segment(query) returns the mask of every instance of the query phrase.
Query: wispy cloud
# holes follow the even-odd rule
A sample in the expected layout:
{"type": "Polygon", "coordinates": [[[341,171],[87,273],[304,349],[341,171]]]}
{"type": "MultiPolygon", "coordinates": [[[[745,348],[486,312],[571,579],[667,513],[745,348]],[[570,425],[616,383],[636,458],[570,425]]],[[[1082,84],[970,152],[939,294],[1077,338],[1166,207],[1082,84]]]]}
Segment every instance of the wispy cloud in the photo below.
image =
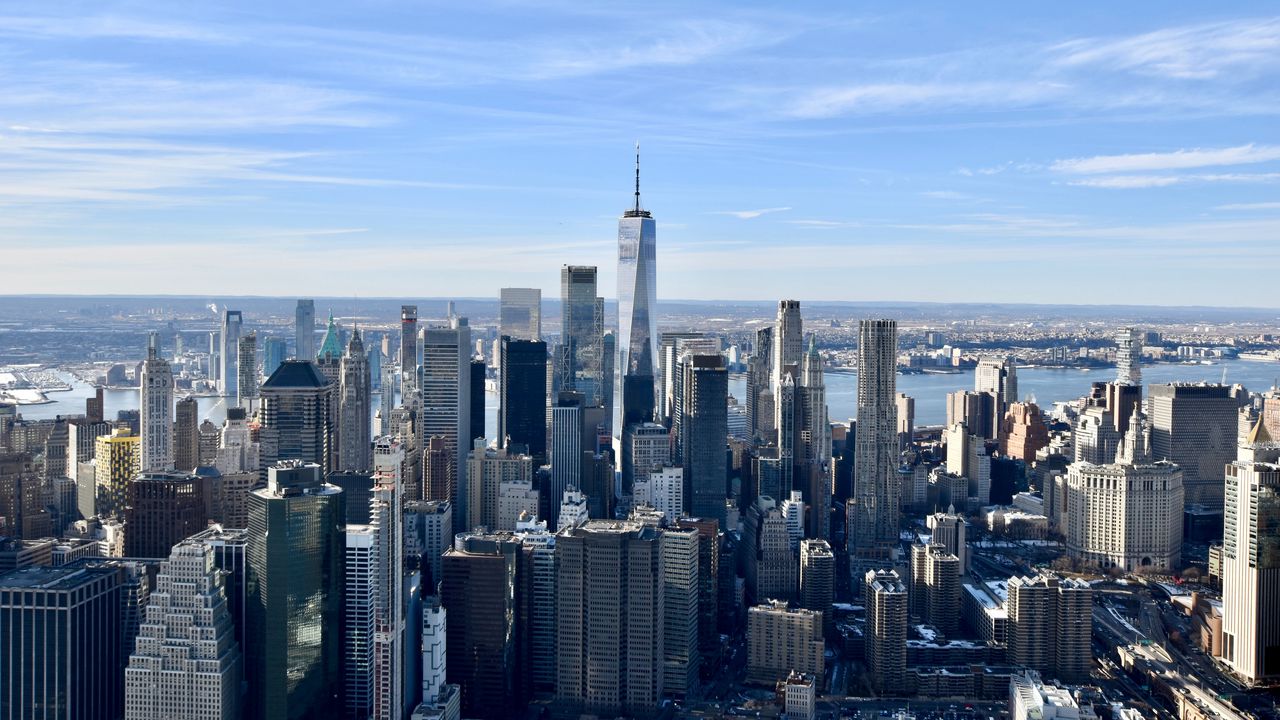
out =
{"type": "Polygon", "coordinates": [[[1228,73],[1253,75],[1262,69],[1280,64],[1280,18],[1235,20],[1170,28],[1129,37],[1079,39],[1057,45],[1051,50],[1058,55],[1053,64],[1067,68],[1085,67],[1124,71],[1187,80],[1213,79],[1228,73]]]}
{"type": "Polygon", "coordinates": [[[979,202],[984,199],[970,193],[950,190],[938,190],[936,191],[926,191],[919,193],[922,197],[939,200],[965,201],[972,202],[979,202]]]}
{"type": "Polygon", "coordinates": [[[818,119],[850,114],[872,114],[894,112],[926,107],[938,109],[968,109],[998,106],[1008,108],[1025,107],[1062,95],[1068,88],[1062,84],[1027,80],[1003,82],[956,82],[881,83],[826,87],[803,91],[791,97],[784,112],[795,118],[818,119]]]}
{"type": "Polygon", "coordinates": [[[777,207],[773,208],[767,208],[750,210],[728,211],[713,211],[708,214],[731,216],[741,219],[754,219],[766,214],[790,211],[792,207],[777,207]]]}
{"type": "Polygon", "coordinates": [[[1213,149],[1181,149],[1172,152],[1110,155],[1056,160],[1050,168],[1057,172],[1082,174],[1127,173],[1150,171],[1175,170],[1217,166],[1226,166],[1267,162],[1280,159],[1280,146],[1256,145],[1252,143],[1233,147],[1213,149]]]}
{"type": "Polygon", "coordinates": [[[1115,175],[1103,177],[1092,177],[1069,181],[1068,185],[1087,187],[1119,189],[1133,189],[1150,188],[1195,183],[1268,183],[1280,181],[1280,173],[1225,173],[1221,174],[1145,175],[1115,175]]]}
{"type": "Polygon", "coordinates": [[[829,229],[858,227],[862,226],[861,223],[849,221],[839,221],[819,219],[799,219],[795,220],[786,220],[785,223],[806,228],[819,229],[829,229]]]}
{"type": "Polygon", "coordinates": [[[1261,210],[1280,210],[1280,202],[1259,202],[1255,203],[1234,203],[1215,206],[1214,210],[1248,211],[1261,210]]]}

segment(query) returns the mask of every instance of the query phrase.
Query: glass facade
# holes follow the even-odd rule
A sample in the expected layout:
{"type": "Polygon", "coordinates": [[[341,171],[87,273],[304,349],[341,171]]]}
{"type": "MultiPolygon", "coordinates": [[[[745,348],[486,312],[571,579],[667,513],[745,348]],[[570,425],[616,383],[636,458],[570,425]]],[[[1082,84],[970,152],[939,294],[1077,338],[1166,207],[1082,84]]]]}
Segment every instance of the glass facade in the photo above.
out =
{"type": "Polygon", "coordinates": [[[656,223],[646,210],[630,210],[619,220],[618,237],[618,372],[621,377],[647,378],[647,381],[621,381],[622,411],[640,416],[640,421],[651,419],[655,402],[653,382],[657,353],[656,302],[656,223]]]}

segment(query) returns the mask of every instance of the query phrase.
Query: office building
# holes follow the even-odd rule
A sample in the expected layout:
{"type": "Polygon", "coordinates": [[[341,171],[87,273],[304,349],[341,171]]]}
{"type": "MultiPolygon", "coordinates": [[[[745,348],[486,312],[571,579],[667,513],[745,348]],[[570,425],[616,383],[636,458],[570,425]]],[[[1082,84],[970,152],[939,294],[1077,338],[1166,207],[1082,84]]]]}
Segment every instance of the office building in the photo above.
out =
{"type": "Polygon", "coordinates": [[[239,348],[242,326],[242,313],[237,310],[224,310],[220,330],[218,351],[219,359],[218,379],[221,395],[234,401],[238,396],[238,383],[239,371],[238,366],[239,348]]]}
{"type": "Polygon", "coordinates": [[[491,449],[486,447],[483,438],[475,442],[468,459],[468,480],[470,484],[467,493],[469,500],[467,521],[465,527],[470,530],[483,526],[491,531],[514,530],[514,527],[500,527],[500,490],[503,483],[516,482],[528,485],[531,491],[533,473],[532,460],[528,455],[512,453],[504,449],[491,449]]]}
{"type": "Polygon", "coordinates": [[[793,671],[782,683],[783,707],[787,720],[813,720],[815,716],[817,695],[816,690],[817,682],[814,676],[793,671]]]}
{"type": "Polygon", "coordinates": [[[568,490],[580,490],[582,486],[582,456],[589,448],[584,446],[583,396],[578,392],[561,392],[551,410],[551,440],[548,457],[551,468],[548,489],[549,514],[547,518],[550,526],[558,527],[558,510],[554,505],[568,490]]]}
{"type": "Polygon", "coordinates": [[[1078,462],[1069,465],[1065,483],[1066,545],[1069,556],[1103,568],[1121,568],[1128,572],[1157,570],[1166,573],[1177,573],[1181,568],[1184,499],[1183,470],[1168,461],[1152,462],[1146,447],[1145,418],[1134,416],[1115,462],[1102,465],[1078,462]]]}
{"type": "Polygon", "coordinates": [[[200,420],[198,402],[193,396],[176,401],[176,418],[174,432],[174,467],[180,470],[189,471],[200,465],[200,420]]]}
{"type": "Polygon", "coordinates": [[[541,511],[539,490],[535,489],[530,474],[530,478],[501,481],[498,490],[498,507],[497,518],[493,530],[506,532],[518,530],[520,523],[535,521],[541,511]]]}
{"type": "Polygon", "coordinates": [[[215,489],[208,478],[189,473],[172,471],[168,472],[142,472],[127,483],[126,504],[123,515],[125,522],[125,555],[136,558],[166,558],[172,548],[186,538],[205,528],[210,517],[209,504],[214,498],[215,489]]]}
{"type": "Polygon", "coordinates": [[[227,600],[228,613],[232,619],[235,640],[241,649],[242,657],[246,646],[244,634],[247,630],[248,595],[247,574],[247,559],[248,531],[244,529],[224,527],[214,524],[188,538],[189,542],[198,542],[209,547],[212,552],[214,564],[223,574],[223,592],[227,600]]]}
{"type": "Polygon", "coordinates": [[[421,663],[422,677],[421,696],[423,704],[434,704],[445,691],[447,672],[447,613],[434,591],[424,598],[421,622],[422,626],[421,663]]]}
{"type": "Polygon", "coordinates": [[[213,548],[196,540],[180,541],[161,565],[147,603],[145,620],[141,623],[125,675],[125,720],[170,720],[214,718],[239,719],[243,660],[224,588],[224,576],[215,563],[213,548]]]}
{"type": "Polygon", "coordinates": [[[1041,415],[1040,408],[1034,403],[1015,402],[1011,404],[1004,415],[1002,429],[999,435],[1002,453],[1007,457],[1018,460],[1029,466],[1035,461],[1037,452],[1049,445],[1049,433],[1041,415]]]}
{"type": "Polygon", "coordinates": [[[30,539],[50,535],[50,520],[45,501],[45,484],[35,471],[32,454],[0,452],[0,535],[30,539]]]}
{"type": "Polygon", "coordinates": [[[345,530],[343,625],[343,681],[346,720],[367,720],[372,712],[374,688],[374,662],[373,650],[377,555],[378,530],[366,524],[347,523],[345,530]]]}
{"type": "Polygon", "coordinates": [[[374,631],[372,640],[373,676],[373,700],[371,717],[375,720],[400,720],[408,709],[407,695],[416,693],[417,687],[409,690],[405,687],[406,647],[408,626],[406,620],[406,594],[417,575],[411,570],[407,574],[403,568],[402,502],[398,486],[394,484],[378,484],[373,490],[370,505],[370,524],[376,533],[373,575],[374,597],[374,631]]]}
{"type": "Polygon", "coordinates": [[[718,341],[698,332],[678,331],[669,331],[660,333],[656,385],[657,403],[654,420],[670,427],[673,414],[677,410],[674,406],[676,388],[680,381],[679,373],[676,371],[678,360],[683,351],[695,347],[714,353],[719,351],[718,341]]]}
{"type": "Polygon", "coordinates": [[[1092,628],[1092,591],[1086,581],[1070,578],[1060,578],[1048,573],[1033,577],[1013,577],[1007,581],[1007,649],[1009,661],[1065,682],[1083,682],[1088,678],[1092,662],[1091,638],[1092,628]]]}
{"type": "MultiPolygon", "coordinates": [[[[1096,720],[1097,716],[1090,705],[1081,705],[1067,688],[1044,683],[1034,670],[1014,674],[1010,679],[1009,696],[1009,715],[1012,720],[1096,720]]],[[[1122,714],[1115,716],[1122,720],[1127,720],[1131,716],[1122,714]]]]}
{"type": "Polygon", "coordinates": [[[452,544],[454,537],[451,507],[447,501],[422,500],[403,502],[404,562],[406,570],[421,568],[425,594],[435,594],[442,577],[442,555],[452,544]]]}
{"type": "Polygon", "coordinates": [[[1226,500],[1222,566],[1223,608],[1222,613],[1223,661],[1233,673],[1248,685],[1273,684],[1280,679],[1280,601],[1280,478],[1280,444],[1270,435],[1261,416],[1239,447],[1237,459],[1226,467],[1226,500]]]}
{"type": "Polygon", "coordinates": [[[662,514],[667,521],[671,522],[685,515],[684,490],[685,485],[683,468],[664,466],[652,470],[635,483],[633,495],[633,507],[647,506],[662,514]]]}
{"type": "Polygon", "coordinates": [[[1183,469],[1184,497],[1186,504],[1200,504],[1215,510],[1223,505],[1222,469],[1234,459],[1238,435],[1238,402],[1232,397],[1229,386],[1201,384],[1159,384],[1148,387],[1151,429],[1151,455],[1156,460],[1169,460],[1183,469]]]}
{"type": "Polygon", "coordinates": [[[419,422],[419,447],[426,447],[430,439],[441,438],[449,457],[449,485],[453,494],[446,498],[432,497],[427,499],[448,499],[453,505],[458,521],[468,518],[467,477],[467,460],[474,438],[466,437],[471,433],[470,364],[470,329],[465,318],[454,317],[448,327],[425,327],[421,334],[422,345],[421,390],[419,422]]]}
{"type": "Polygon", "coordinates": [[[689,692],[697,676],[697,538],[694,530],[676,530],[668,540],[665,531],[632,521],[591,520],[583,525],[560,532],[556,538],[558,635],[557,640],[557,700],[582,712],[602,714],[649,713],[664,696],[667,679],[676,684],[672,693],[689,692]]]}
{"type": "Polygon", "coordinates": [[[335,435],[332,423],[335,388],[312,362],[290,360],[284,362],[261,387],[262,423],[259,431],[260,461],[264,468],[283,460],[298,460],[319,465],[326,471],[333,469],[329,463],[335,435]]]}
{"type": "Polygon", "coordinates": [[[613,381],[605,377],[603,302],[597,292],[597,269],[593,266],[566,266],[561,270],[561,338],[556,357],[556,381],[553,389],[557,391],[570,390],[581,393],[587,406],[605,406],[605,385],[613,381]]]}
{"type": "Polygon", "coordinates": [[[253,409],[259,390],[259,380],[257,356],[257,336],[256,331],[252,331],[240,338],[237,351],[237,369],[238,375],[237,384],[236,405],[249,410],[253,409]]]}
{"type": "Polygon", "coordinates": [[[96,488],[96,514],[102,517],[118,516],[123,514],[127,500],[128,482],[137,475],[140,465],[140,438],[126,429],[116,429],[109,435],[96,438],[94,483],[96,488]]]}
{"type": "Polygon", "coordinates": [[[146,357],[141,366],[140,384],[140,470],[147,472],[162,472],[174,468],[173,425],[173,375],[169,362],[159,355],[158,340],[155,333],[151,332],[146,357]]]}
{"type": "Polygon", "coordinates": [[[1018,401],[1018,391],[1016,365],[1013,358],[1008,356],[996,358],[990,357],[980,358],[975,370],[975,392],[992,394],[995,399],[992,427],[981,428],[981,432],[984,437],[995,438],[999,436],[1000,424],[1010,405],[1018,401]]]}
{"type": "Polygon", "coordinates": [[[523,446],[521,451],[531,456],[538,467],[546,463],[547,411],[547,355],[546,342],[518,339],[504,335],[500,340],[498,425],[497,430],[497,443],[500,448],[523,446]]]}
{"type": "Polygon", "coordinates": [[[718,520],[722,524],[726,523],[727,471],[727,414],[728,374],[722,356],[716,355],[691,355],[684,367],[681,410],[682,460],[685,476],[687,505],[691,516],[718,520]]]}
{"type": "Polygon", "coordinates": [[[648,473],[671,464],[671,441],[670,434],[666,427],[659,423],[639,423],[624,427],[622,437],[621,492],[624,497],[633,495],[635,481],[645,479],[648,473]]]}
{"type": "Polygon", "coordinates": [[[639,153],[637,147],[634,205],[624,212],[618,223],[617,351],[618,391],[621,395],[621,421],[614,420],[613,426],[618,429],[630,424],[653,421],[655,406],[655,379],[658,351],[656,283],[656,224],[650,212],[640,208],[639,175],[639,153]]]}
{"type": "Polygon", "coordinates": [[[0,666],[5,674],[0,685],[0,718],[79,718],[87,720],[114,720],[122,714],[124,697],[122,607],[123,570],[113,566],[84,567],[76,566],[30,567],[0,575],[0,666]]]}
{"type": "Polygon", "coordinates": [[[541,340],[541,288],[500,288],[499,335],[522,341],[537,342],[541,340]]]}
{"type": "Polygon", "coordinates": [[[895,570],[867,571],[864,578],[865,588],[863,592],[867,621],[864,642],[864,657],[871,683],[877,692],[883,694],[896,694],[906,692],[906,645],[908,622],[908,604],[907,589],[895,570]]]}
{"type": "Polygon", "coordinates": [[[812,675],[816,678],[824,677],[825,667],[822,614],[810,609],[788,608],[786,601],[771,601],[749,608],[747,612],[747,682],[771,687],[794,671],[812,675]]]}
{"type": "MultiPolygon", "coordinates": [[[[803,341],[803,327],[799,300],[780,300],[772,338],[770,370],[772,374],[770,385],[775,394],[788,367],[799,368],[804,350],[803,341]]],[[[774,422],[776,428],[777,414],[775,410],[774,422]]]]}
{"type": "Polygon", "coordinates": [[[518,676],[518,601],[522,599],[518,572],[522,545],[511,536],[477,536],[461,538],[443,554],[440,603],[450,617],[450,630],[446,636],[447,681],[461,687],[461,706],[464,717],[496,720],[510,717],[523,707],[518,676]]]}
{"type": "MultiPolygon", "coordinates": [[[[266,485],[250,493],[247,559],[248,610],[247,621],[246,676],[252,679],[246,703],[246,716],[255,720],[281,720],[298,717],[341,718],[342,607],[344,588],[344,509],[341,489],[323,482],[321,465],[294,460],[274,463],[268,467],[266,485]]],[[[292,366],[312,369],[311,363],[287,361],[277,375],[292,366]]]]}
{"type": "Polygon", "coordinates": [[[260,377],[269,377],[289,356],[286,341],[278,337],[265,337],[262,343],[262,369],[260,377]]]}
{"type": "Polygon", "coordinates": [[[528,641],[529,680],[532,691],[537,694],[554,693],[557,673],[556,644],[557,640],[556,607],[557,578],[555,552],[556,534],[547,531],[546,523],[524,521],[519,524],[515,535],[525,547],[527,554],[527,580],[529,607],[526,637],[528,641]]]}
{"type": "Polygon", "coordinates": [[[370,425],[372,397],[371,378],[366,354],[360,332],[355,329],[340,362],[339,380],[337,395],[339,421],[338,436],[339,449],[337,469],[348,471],[367,471],[372,469],[372,445],[370,425]]]}
{"type": "Polygon", "coordinates": [[[861,320],[859,326],[858,367],[853,510],[853,525],[848,529],[851,555],[869,563],[891,559],[898,538],[900,488],[897,474],[896,361],[896,322],[892,320],[861,320]]]}

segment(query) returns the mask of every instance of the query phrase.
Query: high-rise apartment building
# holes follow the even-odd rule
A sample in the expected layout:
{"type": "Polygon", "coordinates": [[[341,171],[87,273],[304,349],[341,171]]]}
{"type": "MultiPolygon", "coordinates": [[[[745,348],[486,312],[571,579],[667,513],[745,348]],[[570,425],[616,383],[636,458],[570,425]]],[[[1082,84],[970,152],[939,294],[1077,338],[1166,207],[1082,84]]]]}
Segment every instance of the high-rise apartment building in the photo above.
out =
{"type": "MultiPolygon", "coordinates": [[[[337,718],[342,716],[342,610],[344,590],[344,518],[342,490],[324,482],[320,464],[284,460],[268,466],[266,485],[250,493],[247,562],[248,607],[247,620],[246,676],[251,679],[245,716],[254,720],[284,720],[288,718],[337,718]]],[[[313,367],[310,363],[289,361],[283,366],[313,367]]]]}
{"type": "Polygon", "coordinates": [[[726,523],[727,471],[727,413],[728,373],[721,355],[690,355],[684,366],[681,419],[682,457],[686,487],[686,502],[691,515],[726,523]]]}
{"type": "Polygon", "coordinates": [[[418,373],[420,358],[420,351],[418,341],[418,309],[416,305],[402,305],[399,354],[401,403],[408,408],[416,408],[420,398],[418,391],[418,373]]]}
{"type": "Polygon", "coordinates": [[[57,567],[33,566],[0,575],[0,666],[5,674],[0,684],[0,718],[77,718],[85,720],[114,720],[122,714],[124,696],[122,630],[122,598],[123,570],[112,566],[90,567],[67,565],[57,567]]]}
{"type": "Polygon", "coordinates": [[[1250,685],[1273,684],[1280,679],[1280,525],[1280,444],[1270,435],[1261,416],[1239,447],[1237,459],[1226,467],[1224,540],[1222,550],[1223,617],[1222,622],[1223,645],[1222,660],[1237,676],[1250,685]]]}
{"type": "Polygon", "coordinates": [[[224,588],[224,573],[216,566],[213,548],[195,539],[179,542],[161,565],[146,606],[146,616],[139,628],[135,647],[125,671],[125,720],[172,720],[216,718],[231,720],[240,717],[239,707],[243,660],[224,588]]]}
{"type": "Polygon", "coordinates": [[[140,438],[126,429],[115,429],[111,434],[97,437],[94,458],[95,465],[96,511],[100,517],[118,516],[123,514],[127,501],[128,482],[137,475],[140,465],[140,438]]]}
{"type": "Polygon", "coordinates": [[[855,447],[853,527],[849,531],[851,557],[881,562],[890,558],[897,544],[900,490],[897,472],[896,363],[896,320],[862,320],[859,324],[857,407],[855,447]]]}
{"type": "Polygon", "coordinates": [[[257,356],[257,331],[250,331],[239,339],[237,351],[237,369],[238,375],[236,400],[235,404],[251,411],[259,394],[259,378],[257,356]]]}
{"type": "Polygon", "coordinates": [[[500,288],[499,336],[507,336],[513,339],[534,342],[541,341],[541,288],[500,288]]]}
{"type": "Polygon", "coordinates": [[[224,310],[220,329],[218,353],[219,357],[219,366],[218,375],[220,391],[223,396],[235,400],[238,396],[238,360],[239,343],[242,327],[242,312],[237,310],[224,310]]]}
{"type": "Polygon", "coordinates": [[[950,507],[947,512],[933,513],[926,518],[926,524],[932,536],[932,543],[942,545],[949,554],[957,556],[960,561],[960,574],[968,574],[968,553],[966,533],[967,524],[963,516],[955,512],[954,507],[950,507]]]}
{"type": "Polygon", "coordinates": [[[1141,386],[1141,373],[1140,362],[1143,345],[1142,335],[1136,328],[1126,327],[1118,331],[1115,336],[1116,346],[1117,384],[1124,385],[1141,386]]]}
{"type": "Polygon", "coordinates": [[[346,720],[367,720],[372,713],[374,688],[373,645],[375,608],[378,529],[365,524],[348,523],[345,528],[343,623],[343,683],[346,720]]]}
{"type": "Polygon", "coordinates": [[[1151,385],[1148,389],[1151,427],[1151,455],[1156,460],[1169,460],[1183,469],[1184,500],[1188,504],[1202,504],[1213,510],[1223,507],[1222,469],[1234,459],[1238,436],[1238,402],[1232,397],[1229,386],[1220,385],[1176,383],[1151,385]]]}
{"type": "Polygon", "coordinates": [[[832,628],[831,616],[835,585],[835,557],[829,543],[825,539],[801,539],[799,547],[800,562],[799,567],[799,604],[803,607],[823,613],[824,628],[832,628]]]}
{"type": "Polygon", "coordinates": [[[880,693],[890,694],[906,692],[906,645],[908,622],[908,604],[907,589],[895,570],[890,570],[868,571],[864,577],[865,587],[863,594],[867,617],[866,636],[864,640],[864,656],[873,687],[880,693]]]}
{"type": "Polygon", "coordinates": [[[949,639],[954,638],[957,630],[959,617],[957,610],[960,606],[960,578],[962,574],[960,559],[941,544],[917,544],[912,546],[910,600],[913,612],[935,628],[941,635],[949,639]]]}
{"type": "Polygon", "coordinates": [[[652,421],[655,408],[655,376],[658,352],[656,281],[656,224],[650,212],[640,207],[639,175],[639,155],[637,147],[634,205],[623,213],[618,225],[618,314],[617,371],[619,376],[618,391],[621,397],[621,415],[612,426],[618,431],[627,424],[652,421]]]}
{"type": "Polygon", "coordinates": [[[330,464],[335,432],[332,424],[336,389],[312,362],[290,360],[284,362],[261,387],[262,421],[259,433],[261,463],[264,468],[283,460],[298,460],[319,465],[327,471],[333,469],[330,464]]]}
{"type": "Polygon", "coordinates": [[[161,472],[171,469],[174,465],[173,428],[173,374],[168,361],[159,354],[157,335],[151,332],[147,352],[147,359],[142,362],[140,380],[140,470],[161,472]]]}
{"type": "Polygon", "coordinates": [[[541,466],[547,459],[546,443],[547,429],[547,351],[545,342],[519,339],[504,335],[500,340],[499,381],[499,396],[497,442],[499,447],[524,446],[522,451],[534,458],[535,465],[541,466]]]}
{"type": "Polygon", "coordinates": [[[789,608],[785,601],[770,601],[750,608],[747,612],[747,682],[773,687],[780,680],[785,679],[792,670],[812,675],[816,678],[823,678],[825,666],[822,613],[809,609],[789,608]]]}
{"type": "Polygon", "coordinates": [[[1044,574],[1034,577],[1014,577],[1008,580],[1006,609],[1008,618],[1006,635],[1009,661],[1066,682],[1081,682],[1088,678],[1092,661],[1091,639],[1092,629],[1092,590],[1086,581],[1044,574]]]}
{"type": "Polygon", "coordinates": [[[313,299],[299,299],[296,304],[295,313],[295,351],[292,358],[301,361],[314,361],[316,357],[315,334],[315,305],[313,299]]]}
{"type": "Polygon", "coordinates": [[[359,330],[355,329],[340,363],[340,381],[338,387],[339,422],[338,435],[339,448],[337,469],[347,471],[367,471],[372,469],[372,443],[370,425],[372,396],[371,379],[367,356],[359,330]]]}

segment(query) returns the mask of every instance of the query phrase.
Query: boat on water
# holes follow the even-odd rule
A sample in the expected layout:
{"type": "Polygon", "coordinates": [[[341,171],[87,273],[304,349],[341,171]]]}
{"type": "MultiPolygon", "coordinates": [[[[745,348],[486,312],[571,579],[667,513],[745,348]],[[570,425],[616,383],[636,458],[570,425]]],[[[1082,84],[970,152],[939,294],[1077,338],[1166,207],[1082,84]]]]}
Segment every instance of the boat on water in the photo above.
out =
{"type": "Polygon", "coordinates": [[[1269,352],[1243,352],[1238,354],[1237,358],[1244,361],[1259,362],[1280,362],[1280,351],[1273,351],[1269,352]]]}

